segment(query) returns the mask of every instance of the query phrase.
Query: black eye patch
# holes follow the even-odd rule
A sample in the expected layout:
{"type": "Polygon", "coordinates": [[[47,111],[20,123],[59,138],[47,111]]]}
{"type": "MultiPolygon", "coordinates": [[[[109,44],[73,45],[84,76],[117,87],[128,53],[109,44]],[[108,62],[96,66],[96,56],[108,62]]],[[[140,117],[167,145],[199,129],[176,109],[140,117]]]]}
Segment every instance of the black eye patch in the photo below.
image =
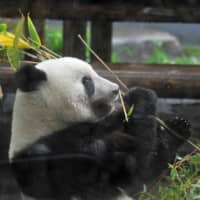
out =
{"type": "Polygon", "coordinates": [[[92,96],[94,94],[95,90],[94,84],[93,80],[89,77],[88,76],[84,76],[82,79],[82,82],[84,86],[86,92],[88,96],[92,96]]]}

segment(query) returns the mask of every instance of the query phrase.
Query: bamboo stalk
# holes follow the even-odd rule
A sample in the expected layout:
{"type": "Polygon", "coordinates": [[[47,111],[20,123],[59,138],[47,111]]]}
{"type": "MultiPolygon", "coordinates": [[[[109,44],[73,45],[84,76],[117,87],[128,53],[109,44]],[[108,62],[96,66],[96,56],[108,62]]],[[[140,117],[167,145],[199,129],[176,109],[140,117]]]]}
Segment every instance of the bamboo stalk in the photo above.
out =
{"type": "Polygon", "coordinates": [[[42,48],[46,51],[54,56],[56,57],[54,58],[61,58],[61,56],[48,48],[46,46],[42,45],[41,44],[41,48],[42,48]]]}
{"type": "Polygon", "coordinates": [[[57,58],[57,57],[51,54],[43,49],[40,48],[40,49],[36,49],[36,51],[39,50],[37,51],[41,53],[39,54],[45,58],[49,59],[53,59],[57,58]]]}
{"type": "Polygon", "coordinates": [[[172,134],[178,138],[186,142],[192,146],[200,152],[200,147],[192,142],[191,140],[187,139],[186,139],[183,137],[178,133],[170,128],[164,121],[157,117],[154,117],[157,122],[162,126],[165,128],[172,134]]]}
{"type": "Polygon", "coordinates": [[[122,107],[124,113],[125,121],[128,122],[128,117],[126,109],[123,98],[121,92],[122,91],[119,91],[119,95],[122,107]]]}
{"type": "Polygon", "coordinates": [[[82,37],[79,33],[78,37],[85,46],[96,58],[107,70],[111,73],[122,87],[127,91],[128,91],[128,88],[124,82],[119,79],[119,78],[110,68],[96,53],[87,43],[82,37]]]}
{"type": "MultiPolygon", "coordinates": [[[[42,57],[38,58],[42,61],[46,59],[45,58],[43,54],[44,53],[41,53],[40,49],[36,49],[36,48],[30,45],[29,49],[34,50],[32,51],[36,51],[34,52],[38,54],[42,57]]],[[[30,42],[23,34],[22,38],[28,43],[30,42]]],[[[34,54],[33,53],[33,55],[34,55],[34,54]]]]}
{"type": "MultiPolygon", "coordinates": [[[[38,49],[30,45],[30,49],[34,50],[36,53],[41,53],[39,54],[45,58],[49,58],[47,59],[52,58],[61,58],[61,56],[48,48],[45,46],[41,44],[40,47],[39,49],[38,47],[38,49]],[[49,54],[50,56],[48,57],[45,55],[49,54]]],[[[38,45],[38,43],[30,38],[29,36],[27,39],[24,35],[22,36],[24,40],[28,43],[30,43],[30,42],[34,43],[38,45]]]]}
{"type": "MultiPolygon", "coordinates": [[[[61,56],[48,48],[45,46],[41,44],[40,47],[40,51],[42,48],[44,52],[45,50],[45,52],[50,54],[55,58],[60,58],[61,56]]],[[[38,45],[38,43],[30,38],[27,39],[34,43],[38,45]]],[[[37,48],[36,50],[38,50],[37,48]]]]}
{"type": "Polygon", "coordinates": [[[22,60],[21,63],[30,64],[38,64],[39,62],[30,61],[24,60],[22,60]]]}
{"type": "MultiPolygon", "coordinates": [[[[78,37],[81,41],[96,58],[107,70],[111,73],[123,88],[124,88],[127,92],[128,88],[119,78],[110,68],[96,53],[87,43],[82,37],[79,33],[78,37]]],[[[125,104],[122,96],[122,92],[120,91],[119,90],[119,95],[120,99],[124,114],[125,118],[125,121],[128,122],[128,116],[126,110],[125,104]]]]}
{"type": "Polygon", "coordinates": [[[35,55],[25,51],[21,51],[23,54],[29,56],[30,58],[37,59],[41,61],[42,61],[39,57],[35,55]]]}

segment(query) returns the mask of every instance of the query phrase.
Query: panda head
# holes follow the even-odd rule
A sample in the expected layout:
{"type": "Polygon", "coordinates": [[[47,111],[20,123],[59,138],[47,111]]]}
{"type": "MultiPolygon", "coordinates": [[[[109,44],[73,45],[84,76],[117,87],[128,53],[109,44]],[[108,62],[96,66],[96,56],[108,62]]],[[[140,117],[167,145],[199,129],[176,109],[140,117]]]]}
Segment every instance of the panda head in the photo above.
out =
{"type": "Polygon", "coordinates": [[[112,112],[118,95],[119,86],[118,85],[103,78],[96,73],[88,63],[78,59],[69,57],[47,60],[40,63],[35,66],[23,66],[16,74],[17,83],[18,89],[16,95],[15,103],[13,112],[12,131],[10,150],[10,156],[11,158],[14,152],[44,136],[67,126],[71,123],[90,121],[97,121],[112,112]]]}
{"type": "Polygon", "coordinates": [[[60,115],[60,118],[67,123],[69,122],[90,121],[95,121],[103,117],[112,111],[114,103],[118,95],[119,86],[118,85],[103,78],[96,73],[89,64],[76,58],[66,57],[67,58],[53,59],[42,62],[35,66],[30,66],[30,65],[22,67],[17,73],[17,82],[19,91],[22,95],[40,99],[48,109],[54,111],[52,114],[60,115]]]}

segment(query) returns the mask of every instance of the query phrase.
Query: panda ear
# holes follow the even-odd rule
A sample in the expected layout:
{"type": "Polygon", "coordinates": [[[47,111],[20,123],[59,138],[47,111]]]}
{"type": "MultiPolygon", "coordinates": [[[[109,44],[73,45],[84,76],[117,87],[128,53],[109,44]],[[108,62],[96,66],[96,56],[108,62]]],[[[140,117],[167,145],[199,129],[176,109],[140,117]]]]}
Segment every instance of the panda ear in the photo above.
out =
{"type": "Polygon", "coordinates": [[[47,80],[47,76],[46,76],[45,72],[42,71],[38,69],[33,65],[23,65],[16,73],[16,78],[17,86],[21,91],[26,92],[30,92],[36,90],[41,82],[41,81],[45,81],[47,80]]]}

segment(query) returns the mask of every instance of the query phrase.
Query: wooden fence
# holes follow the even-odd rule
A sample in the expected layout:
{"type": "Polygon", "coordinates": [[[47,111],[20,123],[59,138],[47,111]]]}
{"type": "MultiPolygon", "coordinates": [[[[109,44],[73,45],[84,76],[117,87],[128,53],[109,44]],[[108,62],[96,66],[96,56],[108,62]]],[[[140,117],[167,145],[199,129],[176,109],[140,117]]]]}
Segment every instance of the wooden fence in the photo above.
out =
{"type": "Polygon", "coordinates": [[[36,24],[41,36],[44,35],[44,19],[59,19],[63,20],[64,41],[63,46],[63,55],[69,55],[76,56],[83,59],[85,55],[84,47],[77,38],[77,33],[85,36],[86,28],[86,22],[90,20],[92,29],[91,32],[91,44],[93,49],[106,61],[110,61],[112,32],[112,21],[130,21],[163,22],[200,22],[200,3],[196,0],[173,1],[161,0],[152,0],[151,3],[145,3],[149,1],[127,1],[123,0],[109,1],[108,2],[95,0],[91,1],[87,0],[80,1],[76,0],[59,0],[55,1],[51,0],[36,0],[32,1],[28,0],[17,0],[19,1],[11,0],[8,1],[4,0],[0,0],[0,17],[10,17],[12,18],[21,16],[19,15],[19,8],[23,14],[30,13],[36,24]]]}
{"type": "MultiPolygon", "coordinates": [[[[161,66],[163,65],[151,65],[121,64],[109,64],[110,68],[112,69],[114,73],[118,75],[121,80],[128,86],[143,86],[151,88],[157,91],[159,97],[188,98],[200,98],[200,67],[194,67],[187,65],[184,66],[182,65],[178,67],[169,65],[161,66]]],[[[14,74],[10,67],[0,67],[0,82],[3,88],[3,93],[11,93],[15,92],[16,87],[14,78],[14,74]]],[[[99,74],[111,80],[115,80],[111,74],[104,70],[101,65],[97,63],[93,63],[94,68],[95,67],[99,74]]]]}
{"type": "MultiPolygon", "coordinates": [[[[109,1],[109,4],[104,1],[79,1],[73,0],[69,1],[61,0],[56,1],[50,0],[38,0],[32,1],[26,0],[10,1],[0,0],[0,17],[20,17],[19,8],[23,14],[30,13],[41,36],[44,36],[44,27],[45,19],[59,19],[63,20],[63,35],[64,39],[63,46],[63,55],[74,56],[85,59],[85,49],[77,37],[80,33],[84,38],[86,31],[86,25],[87,21],[91,21],[91,46],[105,61],[109,62],[111,55],[112,25],[112,21],[127,21],[166,22],[200,22],[200,3],[194,0],[192,1],[188,0],[182,1],[152,0],[150,4],[145,1],[118,1],[109,1]]],[[[200,82],[200,67],[196,66],[156,65],[134,65],[123,63],[125,64],[112,64],[111,68],[116,73],[126,82],[128,86],[136,85],[147,86],[156,90],[161,97],[175,97],[200,98],[200,92],[199,88],[200,82]]],[[[13,86],[12,72],[4,68],[0,68],[0,84],[2,85],[4,92],[9,91],[13,91],[14,85],[13,86]]],[[[100,72],[105,76],[111,78],[109,74],[104,71],[100,72]]],[[[95,62],[95,58],[92,57],[92,62],[95,62]]]]}

